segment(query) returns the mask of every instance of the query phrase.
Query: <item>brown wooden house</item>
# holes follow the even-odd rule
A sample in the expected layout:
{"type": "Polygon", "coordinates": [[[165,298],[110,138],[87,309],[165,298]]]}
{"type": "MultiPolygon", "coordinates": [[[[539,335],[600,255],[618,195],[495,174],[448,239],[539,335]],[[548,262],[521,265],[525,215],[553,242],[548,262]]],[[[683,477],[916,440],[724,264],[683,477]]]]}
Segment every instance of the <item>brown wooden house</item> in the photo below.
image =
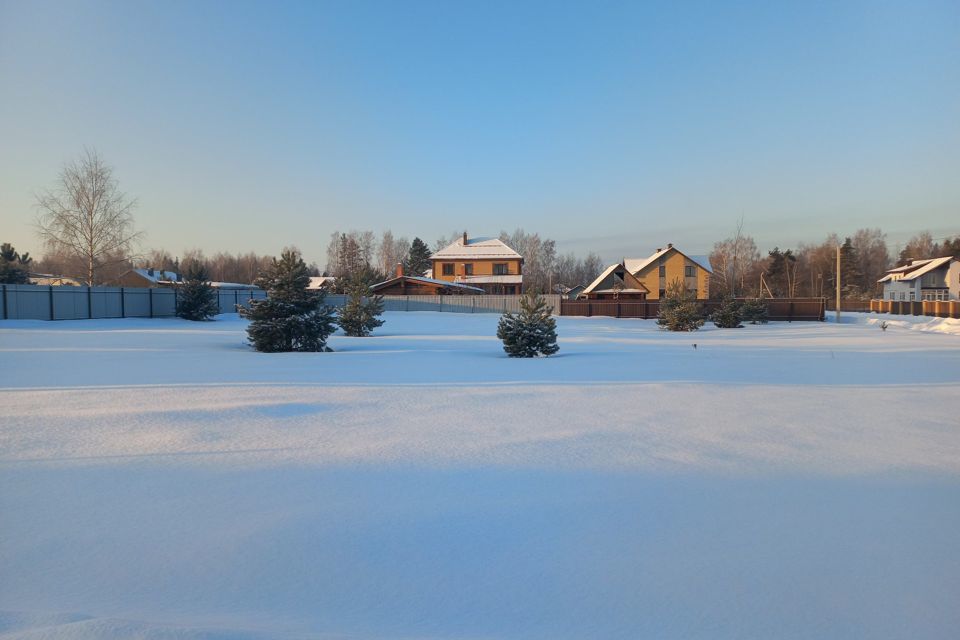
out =
{"type": "Polygon", "coordinates": [[[396,277],[371,286],[371,292],[380,295],[478,295],[486,292],[481,288],[453,282],[418,276],[404,276],[402,264],[397,264],[396,277]]]}

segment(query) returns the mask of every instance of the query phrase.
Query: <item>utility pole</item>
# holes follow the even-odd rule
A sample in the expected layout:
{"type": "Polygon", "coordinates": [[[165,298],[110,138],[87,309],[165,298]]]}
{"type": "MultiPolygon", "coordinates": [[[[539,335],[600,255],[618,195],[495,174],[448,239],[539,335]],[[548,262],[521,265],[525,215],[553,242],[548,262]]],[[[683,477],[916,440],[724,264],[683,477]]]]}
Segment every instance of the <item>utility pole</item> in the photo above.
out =
{"type": "Polygon", "coordinates": [[[838,325],[840,323],[841,311],[841,257],[840,244],[837,245],[836,264],[836,321],[838,325]]]}

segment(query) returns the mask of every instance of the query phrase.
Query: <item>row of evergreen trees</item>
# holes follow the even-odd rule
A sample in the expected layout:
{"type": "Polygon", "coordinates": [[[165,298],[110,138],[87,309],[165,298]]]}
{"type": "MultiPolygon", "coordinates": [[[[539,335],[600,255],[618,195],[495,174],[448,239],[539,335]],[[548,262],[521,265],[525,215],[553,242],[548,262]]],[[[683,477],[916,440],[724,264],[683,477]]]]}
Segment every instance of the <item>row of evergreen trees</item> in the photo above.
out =
{"type": "MultiPolygon", "coordinates": [[[[325,291],[308,290],[310,271],[297,251],[286,250],[256,279],[256,284],[267,292],[267,299],[251,301],[250,308],[239,308],[240,315],[250,320],[248,331],[249,340],[256,350],[266,352],[309,351],[329,351],[326,341],[339,325],[348,336],[366,336],[383,323],[378,317],[383,311],[382,296],[370,296],[367,284],[361,277],[350,279],[345,286],[349,298],[340,313],[325,303],[325,291]]],[[[219,311],[216,291],[211,285],[204,267],[199,264],[188,270],[180,292],[177,313],[179,317],[194,321],[211,320],[219,311]]]]}
{"type": "Polygon", "coordinates": [[[697,300],[694,292],[687,290],[682,281],[675,281],[668,286],[664,296],[660,301],[660,308],[657,323],[663,329],[673,331],[696,331],[710,318],[718,328],[740,328],[743,321],[753,324],[767,323],[768,313],[767,306],[763,299],[752,299],[741,301],[729,296],[723,299],[719,308],[708,316],[704,314],[697,300]]]}

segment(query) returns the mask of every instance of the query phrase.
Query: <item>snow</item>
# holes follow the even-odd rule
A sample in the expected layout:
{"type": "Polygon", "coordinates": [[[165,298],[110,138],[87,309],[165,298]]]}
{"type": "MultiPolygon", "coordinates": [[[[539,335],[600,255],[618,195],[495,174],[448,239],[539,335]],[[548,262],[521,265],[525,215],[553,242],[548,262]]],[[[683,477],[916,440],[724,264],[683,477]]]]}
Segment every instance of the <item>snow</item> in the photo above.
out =
{"type": "Polygon", "coordinates": [[[951,638],[960,622],[960,419],[960,339],[956,320],[844,313],[842,323],[784,323],[682,334],[660,333],[653,321],[558,317],[561,353],[548,359],[506,359],[494,335],[497,315],[396,312],[373,338],[332,337],[330,354],[257,354],[244,345],[244,321],[231,314],[209,323],[151,319],[0,322],[0,403],[0,638],[850,638],[951,638]]]}

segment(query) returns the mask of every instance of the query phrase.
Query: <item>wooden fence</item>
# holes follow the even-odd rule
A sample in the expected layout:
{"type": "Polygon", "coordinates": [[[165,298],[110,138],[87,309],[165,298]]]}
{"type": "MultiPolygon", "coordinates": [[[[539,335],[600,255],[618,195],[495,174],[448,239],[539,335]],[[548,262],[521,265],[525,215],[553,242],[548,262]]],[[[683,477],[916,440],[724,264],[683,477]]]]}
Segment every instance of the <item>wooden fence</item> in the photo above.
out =
{"type": "MultiPolygon", "coordinates": [[[[660,303],[656,301],[619,301],[561,300],[560,316],[603,316],[607,317],[651,319],[658,316],[660,303]]],[[[825,317],[825,300],[821,298],[800,298],[798,299],[770,299],[766,301],[770,320],[779,321],[822,321],[825,317]]],[[[708,300],[699,302],[703,314],[710,314],[722,305],[720,301],[708,300]]]]}
{"type": "Polygon", "coordinates": [[[960,301],[956,300],[942,301],[929,300],[917,301],[902,301],[877,299],[870,301],[869,308],[871,312],[902,315],[925,316],[960,319],[960,301]]]}

